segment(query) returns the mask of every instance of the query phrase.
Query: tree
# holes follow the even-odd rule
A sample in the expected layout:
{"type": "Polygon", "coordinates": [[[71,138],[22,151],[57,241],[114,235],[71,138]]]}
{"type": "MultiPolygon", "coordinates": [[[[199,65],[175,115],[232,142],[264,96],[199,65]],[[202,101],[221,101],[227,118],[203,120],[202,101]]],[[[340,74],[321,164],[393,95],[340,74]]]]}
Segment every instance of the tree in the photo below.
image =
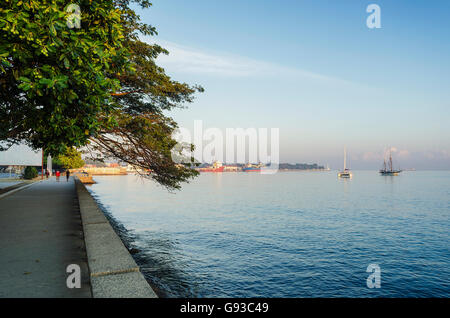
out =
{"type": "Polygon", "coordinates": [[[83,146],[105,121],[99,122],[98,118],[106,119],[114,108],[110,93],[120,88],[118,80],[110,77],[108,73],[121,72],[129,67],[127,50],[123,45],[124,39],[121,13],[112,1],[94,0],[84,0],[78,2],[82,11],[82,19],[81,28],[68,28],[67,21],[71,12],[65,12],[67,1],[59,0],[25,1],[10,0],[3,2],[0,11],[0,119],[0,138],[9,144],[24,140],[34,148],[44,148],[53,155],[61,154],[67,146],[83,146]]]}
{"type": "MultiPolygon", "coordinates": [[[[199,173],[187,166],[177,165],[172,159],[173,151],[177,142],[170,136],[177,127],[176,122],[163,114],[163,112],[193,101],[193,93],[202,92],[203,88],[199,86],[192,87],[186,84],[174,81],[154,62],[159,54],[169,54],[166,50],[157,45],[151,45],[139,40],[138,34],[153,35],[157,32],[151,26],[141,23],[138,16],[128,10],[129,1],[124,0],[118,2],[124,13],[125,29],[124,33],[125,39],[124,45],[129,49],[131,69],[121,74],[113,74],[120,81],[121,91],[113,94],[115,101],[119,106],[120,111],[115,112],[113,116],[116,125],[107,127],[91,139],[88,149],[95,153],[101,153],[103,157],[119,158],[120,160],[141,168],[150,170],[152,178],[161,184],[170,188],[179,188],[179,181],[185,181],[199,173]]],[[[192,148],[192,144],[178,149],[178,156],[185,148],[192,148]]],[[[145,1],[139,1],[143,7],[148,7],[149,3],[145,1]]]]}
{"type": "Polygon", "coordinates": [[[155,62],[159,54],[169,54],[161,47],[140,41],[139,35],[156,35],[154,27],[142,23],[139,17],[130,7],[131,2],[138,3],[143,9],[152,5],[146,0],[108,0],[78,0],[82,16],[80,28],[68,28],[66,24],[69,13],[64,11],[66,1],[60,0],[27,1],[9,0],[0,10],[0,140],[7,141],[9,145],[24,140],[34,148],[44,148],[53,156],[58,156],[68,148],[84,146],[93,157],[114,158],[151,172],[145,175],[170,189],[179,188],[181,183],[198,174],[188,165],[177,165],[171,158],[176,143],[171,136],[178,124],[162,113],[193,101],[195,92],[202,92],[203,88],[173,81],[155,62]]]}
{"type": "Polygon", "coordinates": [[[81,156],[81,152],[77,151],[75,148],[71,147],[72,148],[67,148],[66,152],[63,154],[55,158],[55,162],[56,162],[61,165],[64,169],[75,169],[83,167],[85,163],[82,159],[81,156]]]}
{"type": "Polygon", "coordinates": [[[37,169],[35,167],[27,166],[24,171],[23,178],[27,180],[31,180],[37,177],[38,175],[37,169]]]}

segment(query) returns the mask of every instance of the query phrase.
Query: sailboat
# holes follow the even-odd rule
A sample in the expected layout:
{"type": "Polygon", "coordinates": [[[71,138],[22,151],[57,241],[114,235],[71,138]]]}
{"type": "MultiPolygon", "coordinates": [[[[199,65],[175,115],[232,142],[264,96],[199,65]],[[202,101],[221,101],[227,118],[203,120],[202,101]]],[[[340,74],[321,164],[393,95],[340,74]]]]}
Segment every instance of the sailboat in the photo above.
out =
{"type": "Polygon", "coordinates": [[[352,174],[350,170],[346,167],[346,159],[347,153],[346,155],[346,150],[344,147],[344,169],[338,173],[338,177],[341,178],[352,178],[352,174]]]}
{"type": "Polygon", "coordinates": [[[392,157],[392,153],[390,151],[389,162],[389,166],[387,167],[386,163],[386,159],[384,159],[384,163],[383,167],[384,168],[379,171],[381,175],[390,176],[395,176],[402,172],[402,170],[394,170],[393,167],[392,157]]]}

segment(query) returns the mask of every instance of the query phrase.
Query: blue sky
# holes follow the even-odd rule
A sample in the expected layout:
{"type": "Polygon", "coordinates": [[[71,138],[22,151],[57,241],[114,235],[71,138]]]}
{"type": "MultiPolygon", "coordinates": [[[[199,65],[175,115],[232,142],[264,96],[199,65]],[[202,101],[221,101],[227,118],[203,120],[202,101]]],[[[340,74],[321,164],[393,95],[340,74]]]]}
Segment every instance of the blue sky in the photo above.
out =
{"type": "Polygon", "coordinates": [[[379,168],[382,157],[388,147],[392,147],[398,163],[403,167],[450,169],[450,1],[292,1],[288,0],[272,1],[243,0],[213,1],[154,0],[152,8],[140,12],[143,21],[156,27],[159,35],[145,40],[162,44],[171,52],[170,56],[161,58],[159,62],[175,80],[200,84],[207,90],[187,109],[170,113],[184,127],[193,127],[193,120],[203,120],[205,127],[280,128],[280,154],[282,162],[310,162],[329,163],[334,168],[340,168],[344,146],[348,147],[350,166],[355,169],[379,168]],[[381,7],[381,29],[368,29],[366,8],[373,2],[381,7]]]}

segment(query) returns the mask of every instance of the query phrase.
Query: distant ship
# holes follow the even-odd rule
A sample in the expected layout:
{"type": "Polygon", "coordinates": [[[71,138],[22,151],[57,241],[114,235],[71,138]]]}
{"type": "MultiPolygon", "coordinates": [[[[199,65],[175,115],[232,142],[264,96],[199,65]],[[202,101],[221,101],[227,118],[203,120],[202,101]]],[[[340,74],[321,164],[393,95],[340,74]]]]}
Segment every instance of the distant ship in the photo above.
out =
{"type": "Polygon", "coordinates": [[[224,171],[224,167],[221,162],[217,161],[216,161],[212,164],[213,165],[208,167],[202,168],[201,168],[196,169],[201,172],[222,172],[224,171]]]}
{"type": "Polygon", "coordinates": [[[250,164],[248,164],[242,168],[242,171],[245,172],[260,172],[262,167],[262,164],[255,165],[248,163],[250,164]]]}
{"type": "Polygon", "coordinates": [[[338,177],[341,178],[352,178],[352,174],[350,170],[346,167],[346,150],[344,147],[344,169],[338,173],[338,177]]]}
{"type": "Polygon", "coordinates": [[[387,160],[384,160],[384,164],[383,169],[382,169],[379,171],[381,175],[390,176],[395,176],[402,172],[402,170],[394,170],[393,167],[392,157],[392,153],[390,153],[389,160],[389,165],[387,168],[386,161],[387,160]]]}

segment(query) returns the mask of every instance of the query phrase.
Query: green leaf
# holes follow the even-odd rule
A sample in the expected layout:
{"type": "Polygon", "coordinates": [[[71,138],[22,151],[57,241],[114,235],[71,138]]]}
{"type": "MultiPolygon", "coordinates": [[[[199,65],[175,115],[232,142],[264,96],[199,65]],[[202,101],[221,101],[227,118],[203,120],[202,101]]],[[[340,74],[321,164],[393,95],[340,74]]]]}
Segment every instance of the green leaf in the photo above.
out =
{"type": "Polygon", "coordinates": [[[51,25],[50,26],[50,33],[52,36],[56,36],[57,34],[56,30],[53,24],[51,25]]]}
{"type": "Polygon", "coordinates": [[[28,83],[23,83],[18,86],[18,87],[24,91],[28,91],[31,87],[32,86],[28,83]]]}
{"type": "Polygon", "coordinates": [[[41,84],[48,85],[52,83],[52,80],[51,79],[43,78],[39,80],[40,85],[41,84]]]}

